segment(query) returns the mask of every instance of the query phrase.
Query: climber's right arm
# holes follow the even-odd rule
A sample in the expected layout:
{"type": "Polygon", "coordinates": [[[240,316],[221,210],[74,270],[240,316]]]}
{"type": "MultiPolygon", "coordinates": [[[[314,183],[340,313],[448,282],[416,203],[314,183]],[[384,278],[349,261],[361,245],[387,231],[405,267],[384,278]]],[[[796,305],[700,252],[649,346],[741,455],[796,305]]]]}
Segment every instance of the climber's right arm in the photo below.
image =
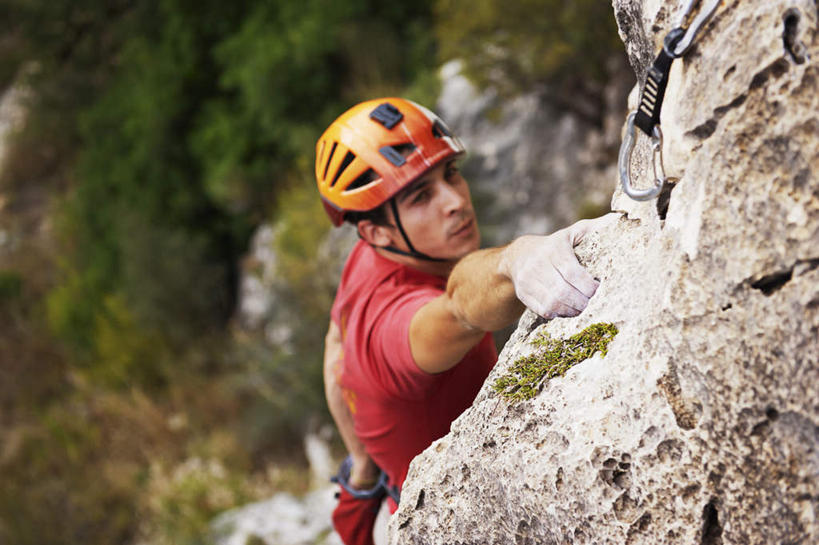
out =
{"type": "Polygon", "coordinates": [[[486,332],[501,329],[518,319],[525,306],[544,317],[574,316],[583,311],[599,284],[579,263],[573,249],[583,238],[586,233],[599,228],[617,218],[618,214],[610,214],[594,220],[583,220],[548,236],[523,236],[504,247],[481,250],[469,254],[459,261],[450,274],[445,294],[429,302],[416,312],[410,324],[410,345],[413,357],[420,368],[429,373],[443,372],[455,366],[471,348],[482,339],[486,332]]]}

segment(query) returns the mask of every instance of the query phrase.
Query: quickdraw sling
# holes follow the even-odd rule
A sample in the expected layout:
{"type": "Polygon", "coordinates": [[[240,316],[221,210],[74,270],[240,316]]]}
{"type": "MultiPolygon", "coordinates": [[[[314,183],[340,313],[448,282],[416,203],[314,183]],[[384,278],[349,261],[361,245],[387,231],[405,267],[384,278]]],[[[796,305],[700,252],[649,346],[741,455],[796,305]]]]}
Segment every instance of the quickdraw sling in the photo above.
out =
{"type": "Polygon", "coordinates": [[[663,136],[660,126],[660,118],[663,101],[673,60],[682,57],[691,48],[701,29],[713,15],[722,0],[687,0],[677,24],[664,38],[663,47],[648,71],[638,108],[628,115],[626,133],[620,149],[618,160],[618,168],[623,191],[631,198],[638,201],[646,201],[658,196],[667,180],[664,169],[662,153],[663,136]],[[650,137],[653,153],[654,186],[648,189],[635,189],[631,183],[631,158],[636,140],[635,125],[650,137]],[[702,7],[688,26],[684,27],[694,8],[699,3],[702,7]]]}

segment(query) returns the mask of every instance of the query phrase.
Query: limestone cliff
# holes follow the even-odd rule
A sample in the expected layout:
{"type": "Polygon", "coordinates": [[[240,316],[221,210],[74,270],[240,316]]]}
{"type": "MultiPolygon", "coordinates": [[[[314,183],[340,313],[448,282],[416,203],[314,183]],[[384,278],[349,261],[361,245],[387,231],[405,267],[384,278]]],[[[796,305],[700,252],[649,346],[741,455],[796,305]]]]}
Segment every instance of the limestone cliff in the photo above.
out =
{"type": "MultiPolygon", "coordinates": [[[[413,461],[399,510],[390,520],[390,543],[547,543],[754,544],[819,542],[819,169],[819,10],[815,0],[724,0],[692,50],[672,70],[662,118],[667,172],[678,179],[666,208],[655,201],[636,203],[615,189],[612,205],[625,214],[616,225],[587,239],[577,250],[582,260],[601,281],[601,287],[581,317],[544,322],[526,313],[472,408],[453,423],[452,431],[413,461]],[[597,322],[612,322],[620,329],[603,358],[599,353],[546,383],[533,399],[509,403],[490,388],[520,356],[532,353],[531,339],[544,331],[564,339],[597,322]]],[[[654,0],[614,0],[614,12],[632,64],[640,80],[672,25],[679,3],[654,0]]],[[[634,155],[635,185],[650,185],[650,155],[646,139],[641,137],[634,155]]]]}

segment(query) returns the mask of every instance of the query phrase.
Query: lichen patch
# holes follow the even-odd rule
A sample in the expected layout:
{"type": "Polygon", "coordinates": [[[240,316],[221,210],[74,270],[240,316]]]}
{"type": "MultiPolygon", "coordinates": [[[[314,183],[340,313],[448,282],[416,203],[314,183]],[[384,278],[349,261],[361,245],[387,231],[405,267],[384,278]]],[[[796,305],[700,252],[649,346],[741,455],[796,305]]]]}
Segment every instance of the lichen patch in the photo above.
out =
{"type": "Polygon", "coordinates": [[[546,332],[539,334],[529,343],[537,348],[534,353],[516,360],[509,373],[497,379],[492,386],[493,390],[510,401],[517,401],[531,399],[538,393],[547,379],[564,375],[569,368],[589,358],[599,350],[602,356],[606,355],[608,345],[618,332],[617,326],[610,323],[597,323],[566,339],[554,339],[546,332]]]}

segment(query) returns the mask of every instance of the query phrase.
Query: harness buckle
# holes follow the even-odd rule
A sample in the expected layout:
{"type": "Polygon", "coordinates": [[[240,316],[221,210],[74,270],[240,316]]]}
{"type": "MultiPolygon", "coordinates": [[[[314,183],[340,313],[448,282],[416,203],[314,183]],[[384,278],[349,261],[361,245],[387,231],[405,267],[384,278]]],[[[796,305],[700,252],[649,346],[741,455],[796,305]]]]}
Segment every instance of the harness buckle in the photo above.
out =
{"type": "Polygon", "coordinates": [[[360,500],[379,500],[388,494],[398,505],[400,498],[400,491],[398,487],[389,483],[389,479],[386,473],[382,471],[375,485],[369,489],[365,490],[360,490],[353,488],[349,481],[350,479],[352,467],[352,456],[348,455],[341,463],[338,473],[330,478],[331,482],[338,484],[342,487],[354,498],[360,500]]]}

